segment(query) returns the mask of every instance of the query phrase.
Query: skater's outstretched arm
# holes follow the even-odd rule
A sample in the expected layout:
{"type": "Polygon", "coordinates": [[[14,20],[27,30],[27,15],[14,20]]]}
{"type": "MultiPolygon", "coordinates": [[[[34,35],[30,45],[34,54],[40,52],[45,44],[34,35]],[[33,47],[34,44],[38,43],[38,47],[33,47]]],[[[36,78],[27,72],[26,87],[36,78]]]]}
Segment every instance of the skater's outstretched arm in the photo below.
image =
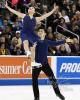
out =
{"type": "Polygon", "coordinates": [[[39,22],[45,19],[54,13],[58,8],[58,6],[55,6],[53,10],[48,13],[45,14],[39,17],[36,17],[36,21],[39,22]]]}
{"type": "Polygon", "coordinates": [[[64,40],[53,41],[49,40],[48,41],[48,45],[51,46],[56,46],[67,43],[73,43],[73,40],[69,38],[68,38],[64,40]]]}
{"type": "Polygon", "coordinates": [[[7,2],[6,1],[5,7],[11,12],[21,18],[24,18],[26,14],[21,13],[13,9],[8,6],[7,2]]]}

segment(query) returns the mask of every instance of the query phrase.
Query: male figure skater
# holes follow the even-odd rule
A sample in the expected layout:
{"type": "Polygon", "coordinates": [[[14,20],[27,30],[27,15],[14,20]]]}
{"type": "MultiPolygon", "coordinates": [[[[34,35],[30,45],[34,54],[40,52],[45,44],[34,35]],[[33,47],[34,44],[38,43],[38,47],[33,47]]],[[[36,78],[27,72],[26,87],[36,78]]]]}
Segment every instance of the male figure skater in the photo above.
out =
{"type": "Polygon", "coordinates": [[[34,100],[40,100],[39,94],[38,83],[38,77],[41,71],[42,70],[47,76],[51,82],[52,85],[55,93],[61,100],[65,100],[65,98],[61,93],[59,89],[58,85],[53,72],[51,69],[50,65],[49,67],[47,56],[48,52],[48,46],[57,46],[65,43],[69,41],[70,43],[70,39],[62,40],[58,41],[54,41],[46,40],[45,38],[46,34],[44,30],[45,29],[39,29],[38,34],[38,36],[42,39],[38,41],[37,44],[36,49],[35,60],[37,63],[41,63],[42,65],[42,66],[38,68],[39,67],[34,66],[32,70],[32,83],[34,95],[34,100]]]}

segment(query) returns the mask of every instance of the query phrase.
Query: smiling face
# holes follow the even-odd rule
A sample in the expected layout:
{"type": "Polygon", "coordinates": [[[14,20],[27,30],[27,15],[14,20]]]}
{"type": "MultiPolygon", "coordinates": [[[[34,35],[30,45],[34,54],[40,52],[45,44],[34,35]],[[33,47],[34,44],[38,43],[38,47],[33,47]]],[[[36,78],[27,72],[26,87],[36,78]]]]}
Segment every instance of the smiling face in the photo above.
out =
{"type": "Polygon", "coordinates": [[[33,7],[29,7],[28,12],[28,14],[34,15],[35,11],[35,8],[33,7]]]}

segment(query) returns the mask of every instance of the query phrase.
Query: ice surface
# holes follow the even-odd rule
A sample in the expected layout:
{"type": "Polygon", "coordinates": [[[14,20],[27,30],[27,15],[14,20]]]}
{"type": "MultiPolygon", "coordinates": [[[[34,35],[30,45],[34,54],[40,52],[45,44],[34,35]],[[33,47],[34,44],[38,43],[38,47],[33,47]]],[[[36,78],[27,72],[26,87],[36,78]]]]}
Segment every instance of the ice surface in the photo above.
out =
{"type": "MultiPolygon", "coordinates": [[[[0,86],[0,100],[34,100],[33,91],[32,90],[32,86],[0,86]]],[[[80,100],[80,85],[61,85],[59,86],[61,91],[65,97],[66,99],[64,100],[80,100]]],[[[50,86],[45,86],[47,85],[43,86],[39,86],[40,94],[40,100],[61,100],[57,97],[56,96],[53,90],[52,86],[48,85],[50,86]]]]}

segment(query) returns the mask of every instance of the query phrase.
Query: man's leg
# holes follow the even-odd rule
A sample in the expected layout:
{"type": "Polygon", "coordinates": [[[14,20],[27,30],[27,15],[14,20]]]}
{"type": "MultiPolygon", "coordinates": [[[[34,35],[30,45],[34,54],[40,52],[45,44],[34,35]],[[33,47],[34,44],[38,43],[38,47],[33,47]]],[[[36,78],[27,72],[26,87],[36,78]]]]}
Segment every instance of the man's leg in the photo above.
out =
{"type": "Polygon", "coordinates": [[[40,73],[41,69],[40,68],[36,68],[36,67],[32,69],[32,84],[33,88],[34,96],[35,99],[33,100],[39,100],[39,94],[38,81],[38,77],[40,73]]]}
{"type": "Polygon", "coordinates": [[[50,66],[48,65],[50,64],[46,64],[45,66],[44,64],[42,69],[44,72],[48,77],[51,82],[51,83],[56,94],[61,100],[65,100],[64,96],[61,94],[58,86],[57,81],[50,66]]]}

